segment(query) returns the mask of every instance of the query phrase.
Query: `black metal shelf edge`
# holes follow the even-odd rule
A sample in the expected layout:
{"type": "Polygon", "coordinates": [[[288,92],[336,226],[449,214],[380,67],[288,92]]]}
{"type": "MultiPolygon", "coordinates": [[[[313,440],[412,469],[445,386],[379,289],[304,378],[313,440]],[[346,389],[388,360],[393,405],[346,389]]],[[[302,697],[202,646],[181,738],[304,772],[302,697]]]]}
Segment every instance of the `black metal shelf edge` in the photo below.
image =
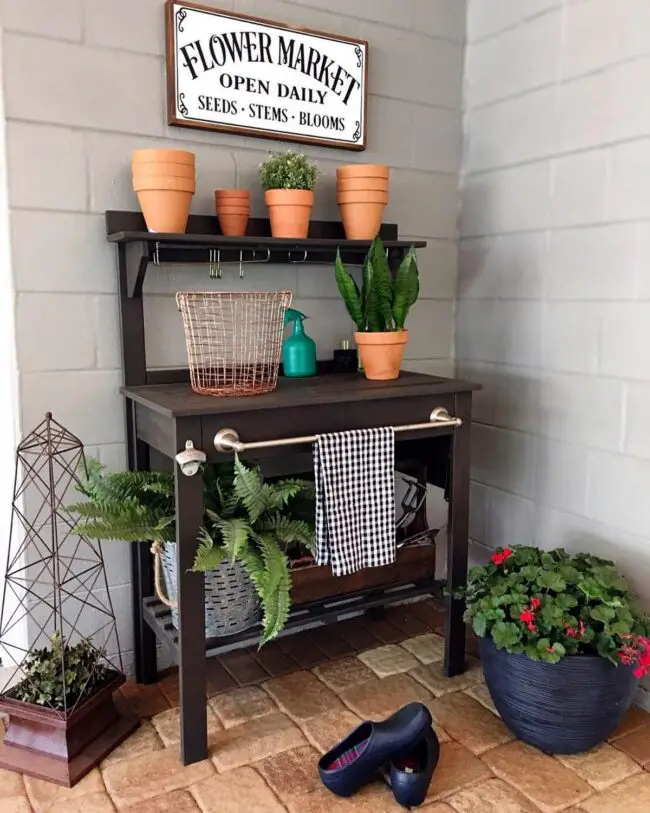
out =
{"type": "MultiPolygon", "coordinates": [[[[364,613],[372,609],[431,595],[440,595],[442,583],[433,579],[428,579],[418,583],[368,590],[352,596],[341,596],[298,607],[291,611],[288,621],[279,637],[289,636],[309,627],[316,627],[331,624],[352,613],[364,613]]],[[[150,597],[143,600],[143,614],[144,618],[159,640],[164,643],[175,655],[178,647],[179,631],[172,625],[171,610],[156,597],[150,597]]],[[[223,654],[231,650],[259,644],[261,627],[257,625],[240,633],[206,640],[206,651],[213,655],[223,654]]]]}

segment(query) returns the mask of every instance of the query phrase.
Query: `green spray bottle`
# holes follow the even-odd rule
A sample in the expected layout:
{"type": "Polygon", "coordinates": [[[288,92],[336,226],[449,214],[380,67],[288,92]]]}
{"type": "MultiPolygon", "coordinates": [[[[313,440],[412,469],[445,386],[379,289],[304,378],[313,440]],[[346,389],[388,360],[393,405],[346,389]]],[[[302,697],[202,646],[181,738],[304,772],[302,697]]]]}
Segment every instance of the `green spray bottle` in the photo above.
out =
{"type": "Polygon", "coordinates": [[[282,352],[283,371],[286,377],[307,377],[316,375],[317,367],[316,344],[310,337],[305,334],[303,322],[308,316],[294,309],[288,309],[285,314],[284,322],[285,326],[293,322],[293,332],[284,340],[282,352]]]}

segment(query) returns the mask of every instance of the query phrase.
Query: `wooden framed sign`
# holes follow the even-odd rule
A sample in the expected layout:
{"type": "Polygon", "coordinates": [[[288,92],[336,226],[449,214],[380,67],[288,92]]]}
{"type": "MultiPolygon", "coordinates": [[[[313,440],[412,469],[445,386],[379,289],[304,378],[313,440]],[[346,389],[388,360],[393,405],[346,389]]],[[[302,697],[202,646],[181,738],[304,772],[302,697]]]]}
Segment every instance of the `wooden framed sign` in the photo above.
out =
{"type": "Polygon", "coordinates": [[[200,5],[167,0],[167,51],[168,119],[170,124],[357,150],[366,149],[366,131],[368,42],[292,26],[200,5]]]}

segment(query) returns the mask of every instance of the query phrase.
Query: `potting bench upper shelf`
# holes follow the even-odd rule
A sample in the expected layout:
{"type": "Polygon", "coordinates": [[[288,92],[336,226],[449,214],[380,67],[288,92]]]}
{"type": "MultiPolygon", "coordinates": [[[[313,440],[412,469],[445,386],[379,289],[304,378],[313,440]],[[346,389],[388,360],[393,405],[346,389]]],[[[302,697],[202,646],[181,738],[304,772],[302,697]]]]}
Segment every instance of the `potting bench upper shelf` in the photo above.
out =
{"type": "MultiPolygon", "coordinates": [[[[219,398],[195,394],[190,387],[188,370],[155,370],[147,366],[142,285],[150,262],[215,263],[215,250],[246,264],[253,257],[264,262],[332,262],[338,247],[348,262],[361,263],[370,243],[344,240],[341,224],[312,222],[309,240],[275,240],[269,236],[268,221],[250,221],[250,237],[229,239],[218,234],[216,218],[192,216],[186,235],[149,234],[139,213],[106,212],[108,239],[117,245],[123,371],[129,465],[134,470],[175,468],[179,630],[172,626],[169,609],[153,598],[153,567],[147,543],[132,544],[133,602],[136,672],[139,682],[153,682],[157,679],[156,638],[168,645],[180,664],[181,752],[185,764],[207,757],[206,680],[206,648],[223,650],[251,643],[251,631],[206,642],[204,575],[191,572],[204,510],[202,477],[184,475],[173,461],[189,440],[213,462],[231,458],[214,439],[226,428],[234,430],[253,452],[245,457],[256,460],[271,474],[303,473],[311,469],[310,435],[370,427],[393,426],[401,430],[396,443],[397,458],[417,470],[418,482],[444,488],[450,502],[447,535],[447,586],[452,597],[465,581],[467,569],[469,492],[469,439],[473,385],[460,381],[404,372],[397,381],[369,382],[361,375],[327,375],[327,365],[319,364],[319,374],[313,378],[292,380],[281,377],[275,392],[253,398],[219,398]],[[436,423],[431,413],[440,407],[459,420],[436,423]]],[[[317,602],[297,604],[284,633],[334,622],[341,617],[405,599],[431,594],[435,586],[433,561],[396,585],[367,588],[343,596],[335,591],[317,602]]],[[[465,669],[465,631],[462,600],[449,597],[446,622],[445,670],[449,676],[465,669]]],[[[397,226],[382,226],[390,266],[394,270],[412,243],[398,240],[397,226]]],[[[426,505],[419,508],[415,536],[426,527],[426,505]]]]}

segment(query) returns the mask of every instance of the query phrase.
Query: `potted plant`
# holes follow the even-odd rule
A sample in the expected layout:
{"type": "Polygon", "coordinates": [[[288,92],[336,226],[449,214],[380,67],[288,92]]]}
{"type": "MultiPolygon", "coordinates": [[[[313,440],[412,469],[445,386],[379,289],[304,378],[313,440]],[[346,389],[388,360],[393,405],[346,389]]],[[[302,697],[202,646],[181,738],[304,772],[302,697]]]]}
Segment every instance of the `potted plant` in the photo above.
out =
{"type": "Polygon", "coordinates": [[[488,688],[501,717],[519,738],[549,753],[576,753],[595,747],[616,729],[632,702],[638,680],[650,670],[649,620],[638,608],[626,582],[613,563],[589,554],[572,555],[562,549],[543,551],[534,547],[515,546],[498,550],[487,565],[473,568],[462,594],[466,602],[465,619],[479,636],[482,662],[488,688]]]}
{"type": "MultiPolygon", "coordinates": [[[[208,638],[237,633],[257,623],[262,609],[262,645],[278,634],[286,622],[291,604],[289,558],[313,549],[314,527],[292,508],[294,502],[313,502],[313,484],[293,478],[264,483],[257,468],[247,466],[236,458],[233,463],[205,467],[203,474],[206,514],[193,570],[206,573],[206,634],[208,638]]],[[[161,557],[167,596],[158,596],[172,605],[172,622],[177,625],[177,610],[175,606],[177,577],[176,561],[174,487],[173,474],[158,472],[124,472],[106,473],[98,461],[89,461],[87,478],[80,488],[87,501],[69,507],[82,517],[77,530],[90,538],[151,541],[154,555],[161,557]]]]}
{"type": "Polygon", "coordinates": [[[93,767],[101,758],[137,728],[139,722],[132,716],[121,716],[113,702],[113,694],[125,680],[123,675],[108,665],[103,651],[95,647],[90,639],[84,638],[72,646],[59,632],[50,637],[49,646],[31,651],[22,664],[19,682],[3,694],[0,700],[0,711],[10,717],[4,741],[3,765],[35,775],[66,786],[71,786],[93,767]]]}
{"type": "Polygon", "coordinates": [[[405,324],[409,311],[419,296],[419,275],[414,247],[407,252],[393,280],[382,240],[376,236],[364,263],[361,292],[351,274],[345,269],[339,252],[337,252],[335,272],[338,288],[348,311],[357,328],[355,337],[366,378],[373,380],[390,380],[398,378],[408,334],[405,324]]]}
{"type": "Polygon", "coordinates": [[[304,154],[289,150],[283,153],[273,153],[260,164],[260,180],[265,193],[265,199],[269,212],[272,236],[276,238],[308,238],[309,222],[314,200],[314,190],[319,174],[318,168],[308,160],[304,154]]]}

